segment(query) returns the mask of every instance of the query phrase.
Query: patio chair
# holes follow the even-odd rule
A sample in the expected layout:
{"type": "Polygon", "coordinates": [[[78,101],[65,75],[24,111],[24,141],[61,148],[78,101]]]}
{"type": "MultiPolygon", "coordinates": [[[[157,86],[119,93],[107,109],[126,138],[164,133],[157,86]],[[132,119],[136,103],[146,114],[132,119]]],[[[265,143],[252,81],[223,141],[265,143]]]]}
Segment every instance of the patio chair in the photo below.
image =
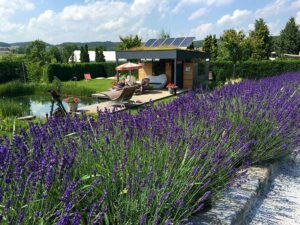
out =
{"type": "Polygon", "coordinates": [[[144,93],[144,91],[150,89],[150,79],[148,78],[143,78],[139,87],[136,89],[135,94],[139,95],[144,93]]]}
{"type": "Polygon", "coordinates": [[[111,99],[112,103],[111,105],[114,107],[119,107],[124,108],[126,107],[125,103],[126,104],[130,103],[130,101],[137,87],[138,86],[132,86],[130,87],[124,87],[122,91],[120,91],[120,95],[116,97],[115,95],[113,99],[111,99]]]}
{"type": "Polygon", "coordinates": [[[89,80],[91,80],[91,74],[89,72],[88,74],[84,74],[84,77],[86,81],[89,80]]]}

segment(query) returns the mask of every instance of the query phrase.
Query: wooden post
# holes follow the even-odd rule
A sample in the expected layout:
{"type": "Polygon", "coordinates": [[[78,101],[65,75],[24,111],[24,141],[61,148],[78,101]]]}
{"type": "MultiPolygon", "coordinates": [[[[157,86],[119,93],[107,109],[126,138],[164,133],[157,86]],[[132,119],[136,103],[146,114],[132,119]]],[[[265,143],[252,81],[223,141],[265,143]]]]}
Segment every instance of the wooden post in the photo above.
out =
{"type": "Polygon", "coordinates": [[[177,79],[177,61],[178,60],[174,59],[174,81],[173,79],[174,83],[174,84],[178,85],[176,84],[177,80],[176,77],[177,79]]]}

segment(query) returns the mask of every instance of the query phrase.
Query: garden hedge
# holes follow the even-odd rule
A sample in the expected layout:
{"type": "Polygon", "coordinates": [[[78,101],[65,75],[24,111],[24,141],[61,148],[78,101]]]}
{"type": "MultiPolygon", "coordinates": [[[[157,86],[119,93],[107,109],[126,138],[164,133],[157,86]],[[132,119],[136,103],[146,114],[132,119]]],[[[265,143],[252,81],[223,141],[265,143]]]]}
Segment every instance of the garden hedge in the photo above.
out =
{"type": "Polygon", "coordinates": [[[90,73],[92,78],[101,77],[105,77],[109,76],[114,75],[113,71],[115,67],[115,63],[77,63],[73,64],[50,64],[47,72],[50,83],[55,75],[58,78],[62,81],[67,81],[71,80],[74,76],[76,76],[78,80],[84,79],[84,74],[86,73],[90,73]]]}
{"type": "Polygon", "coordinates": [[[2,61],[4,62],[0,62],[0,83],[3,83],[19,79],[23,79],[24,75],[23,71],[22,62],[16,61],[11,62],[9,61],[2,61]]]}
{"type": "MultiPolygon", "coordinates": [[[[227,61],[214,61],[210,62],[209,70],[213,73],[214,80],[216,83],[223,82],[230,79],[235,78],[257,79],[265,77],[277,75],[286,72],[291,72],[300,71],[300,60],[277,60],[275,61],[266,60],[262,61],[249,61],[241,62],[235,65],[235,76],[234,73],[234,63],[227,61]]],[[[204,65],[204,63],[200,63],[199,69],[204,65]]]]}

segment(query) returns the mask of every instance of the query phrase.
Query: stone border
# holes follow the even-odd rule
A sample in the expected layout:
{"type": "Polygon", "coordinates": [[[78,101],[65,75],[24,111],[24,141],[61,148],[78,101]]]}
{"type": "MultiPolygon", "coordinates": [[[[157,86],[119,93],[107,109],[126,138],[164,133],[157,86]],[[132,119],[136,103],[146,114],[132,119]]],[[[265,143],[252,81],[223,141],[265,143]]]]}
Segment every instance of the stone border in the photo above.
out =
{"type": "Polygon", "coordinates": [[[247,181],[239,185],[235,184],[231,187],[224,193],[220,197],[210,210],[204,213],[197,215],[193,216],[190,220],[194,225],[240,225],[244,224],[251,210],[255,205],[257,201],[263,194],[267,192],[269,185],[274,178],[278,173],[281,162],[277,162],[267,166],[257,167],[250,167],[247,171],[247,181]]]}

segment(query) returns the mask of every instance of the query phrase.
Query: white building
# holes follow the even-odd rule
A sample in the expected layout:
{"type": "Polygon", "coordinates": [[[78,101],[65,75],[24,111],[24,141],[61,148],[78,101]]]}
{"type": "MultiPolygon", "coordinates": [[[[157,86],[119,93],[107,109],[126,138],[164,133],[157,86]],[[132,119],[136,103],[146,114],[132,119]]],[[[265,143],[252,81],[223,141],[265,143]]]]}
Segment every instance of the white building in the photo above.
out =
{"type": "MultiPolygon", "coordinates": [[[[116,52],[114,51],[103,51],[103,53],[105,57],[105,61],[108,62],[116,62],[116,52]]],[[[74,62],[80,62],[80,52],[82,51],[78,50],[75,50],[74,53],[74,62]]],[[[95,51],[88,51],[90,60],[90,62],[95,62],[95,51]]],[[[68,60],[71,61],[71,60],[72,59],[68,60]]]]}

